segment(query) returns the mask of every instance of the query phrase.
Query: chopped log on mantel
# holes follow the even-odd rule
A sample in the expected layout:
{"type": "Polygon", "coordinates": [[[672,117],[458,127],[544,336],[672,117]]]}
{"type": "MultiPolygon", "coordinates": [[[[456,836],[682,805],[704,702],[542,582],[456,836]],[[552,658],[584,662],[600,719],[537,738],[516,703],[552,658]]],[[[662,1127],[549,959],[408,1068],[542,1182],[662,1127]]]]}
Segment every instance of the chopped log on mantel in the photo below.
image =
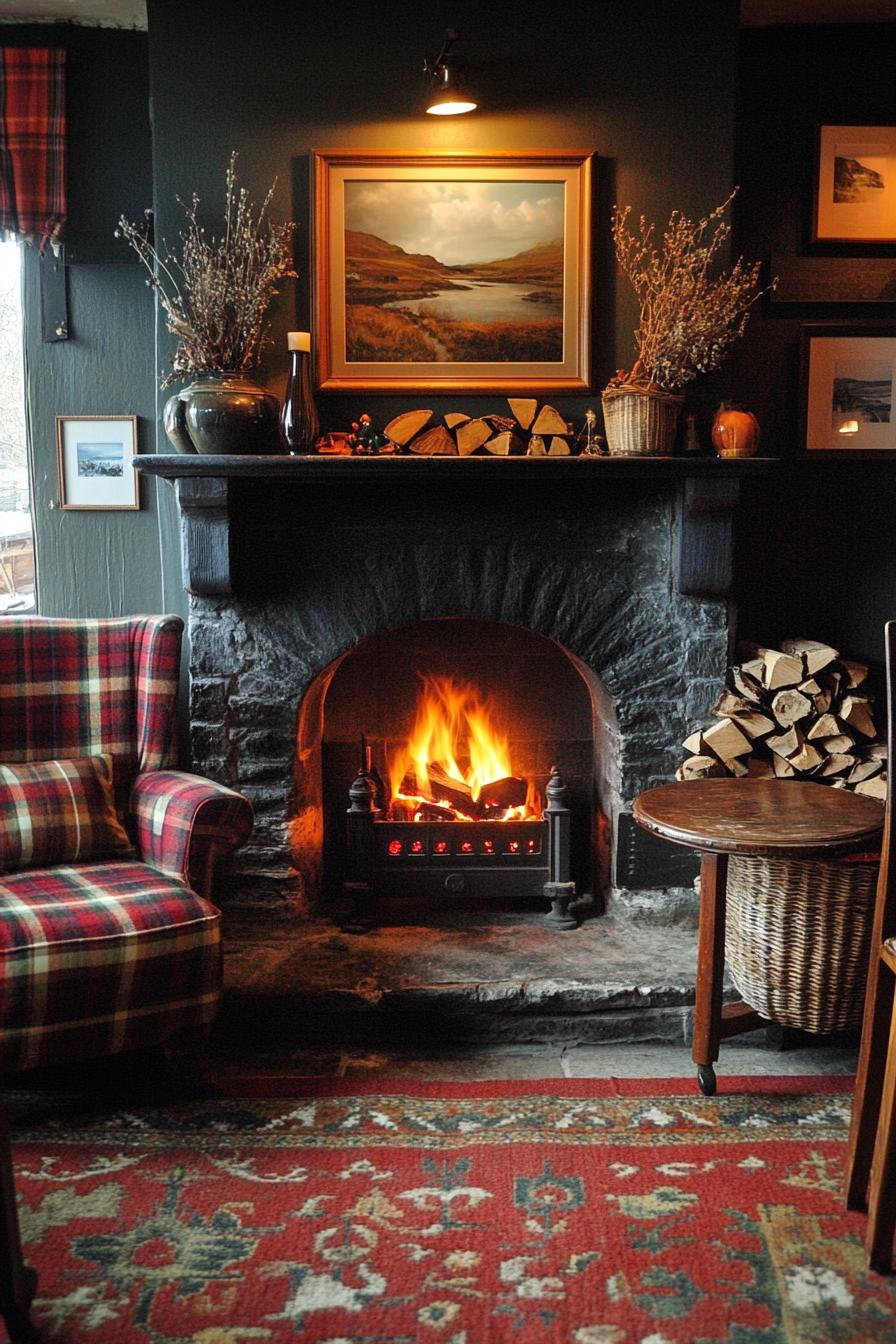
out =
{"type": "Polygon", "coordinates": [[[385,437],[399,449],[416,456],[471,456],[475,454],[498,457],[533,456],[567,457],[572,455],[572,427],[552,405],[540,405],[536,398],[512,397],[506,400],[511,416],[493,411],[474,418],[462,412],[448,412],[440,425],[430,426],[433,412],[429,410],[406,411],[393,418],[385,427],[385,437]]]}
{"type": "Polygon", "coordinates": [[[808,779],[884,799],[887,791],[887,745],[878,738],[871,697],[863,690],[868,673],[867,665],[842,658],[837,650],[816,640],[798,639],[783,641],[781,649],[768,649],[753,645],[743,645],[744,660],[729,670],[730,685],[721,692],[712,711],[718,722],[689,734],[683,744],[688,754],[677,770],[676,778],[686,780],[725,775],[808,779]]]}

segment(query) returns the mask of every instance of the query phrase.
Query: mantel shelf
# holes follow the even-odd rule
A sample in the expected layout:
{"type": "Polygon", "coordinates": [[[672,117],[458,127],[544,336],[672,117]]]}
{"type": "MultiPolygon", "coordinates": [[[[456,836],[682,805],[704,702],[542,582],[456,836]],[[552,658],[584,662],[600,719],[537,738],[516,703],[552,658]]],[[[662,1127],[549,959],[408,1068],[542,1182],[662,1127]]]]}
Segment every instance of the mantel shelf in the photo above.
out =
{"type": "Polygon", "coordinates": [[[537,458],[373,456],[324,455],[316,456],[167,454],[136,457],[134,466],[142,473],[174,481],[187,478],[213,478],[231,480],[264,479],[296,480],[303,483],[362,480],[430,479],[480,482],[485,479],[535,482],[556,481],[581,483],[650,478],[679,481],[691,478],[725,480],[766,474],[779,465],[779,459],[760,457],[732,459],[709,457],[551,457],[537,458]]]}
{"type": "Polygon", "coordinates": [[[472,458],[394,456],[362,458],[330,456],[145,455],[134,460],[138,471],[170,481],[175,490],[180,511],[184,587],[197,596],[221,596],[233,593],[231,546],[234,518],[246,496],[239,483],[276,480],[309,486],[319,484],[427,483],[473,484],[478,488],[513,482],[536,491],[547,484],[575,486],[571,499],[581,496],[582,490],[648,480],[677,486],[677,504],[674,556],[674,581],[681,594],[720,598],[730,594],[733,576],[733,521],[742,478],[769,475],[780,463],[774,458],[733,459],[668,457],[472,458]]]}

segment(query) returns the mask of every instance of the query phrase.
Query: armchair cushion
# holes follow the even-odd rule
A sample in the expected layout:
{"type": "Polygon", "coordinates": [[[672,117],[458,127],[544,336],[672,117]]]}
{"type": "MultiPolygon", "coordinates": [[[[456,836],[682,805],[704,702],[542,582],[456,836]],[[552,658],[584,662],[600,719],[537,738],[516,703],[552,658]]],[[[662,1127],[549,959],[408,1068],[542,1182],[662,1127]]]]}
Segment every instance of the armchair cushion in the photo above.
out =
{"type": "Polygon", "coordinates": [[[220,993],[220,917],[216,908],[179,882],[140,862],[115,862],[30,870],[0,877],[0,1072],[140,1048],[214,1019],[220,993]]]}
{"type": "Polygon", "coordinates": [[[154,770],[137,775],[131,794],[130,805],[141,857],[165,873],[189,883],[205,895],[212,859],[241,845],[251,833],[253,822],[252,806],[245,797],[222,785],[189,773],[169,770],[154,770]]]}
{"type": "Polygon", "coordinates": [[[70,759],[18,764],[0,764],[0,872],[69,862],[134,857],[134,849],[114,809],[112,759],[107,753],[70,759]]]}

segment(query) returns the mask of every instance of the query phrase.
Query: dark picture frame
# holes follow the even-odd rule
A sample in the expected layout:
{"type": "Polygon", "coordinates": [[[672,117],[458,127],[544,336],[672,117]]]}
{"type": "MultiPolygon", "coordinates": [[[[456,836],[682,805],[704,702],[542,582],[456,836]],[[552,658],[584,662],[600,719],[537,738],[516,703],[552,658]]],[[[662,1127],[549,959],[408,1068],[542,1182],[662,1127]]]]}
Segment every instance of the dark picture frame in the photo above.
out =
{"type": "Polygon", "coordinates": [[[587,391],[590,387],[592,153],[579,151],[485,154],[325,150],[312,153],[314,213],[313,290],[317,381],[322,390],[371,392],[587,391]]]}
{"type": "Polygon", "coordinates": [[[853,323],[808,324],[801,329],[800,362],[800,453],[809,457],[870,458],[896,456],[896,323],[853,323]]]}

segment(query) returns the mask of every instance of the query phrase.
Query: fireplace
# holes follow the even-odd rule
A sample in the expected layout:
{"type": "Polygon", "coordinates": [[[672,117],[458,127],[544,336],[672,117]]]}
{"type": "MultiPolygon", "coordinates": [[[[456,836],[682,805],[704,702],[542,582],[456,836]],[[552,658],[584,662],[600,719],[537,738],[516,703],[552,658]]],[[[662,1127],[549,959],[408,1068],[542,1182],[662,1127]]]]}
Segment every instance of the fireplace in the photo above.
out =
{"type": "Polygon", "coordinates": [[[331,893],[346,885],[353,899],[352,928],[373,922],[384,897],[408,901],[410,917],[419,917],[421,904],[544,909],[551,901],[551,927],[576,927],[567,907],[577,884],[580,897],[597,890],[597,838],[605,836],[595,782],[596,742],[604,737],[585,671],[551,640],[504,623],[455,618],[420,622],[373,636],[343,658],[327,690],[323,716],[324,890],[331,893]]]}
{"type": "MultiPolygon", "coordinates": [[[[637,792],[672,778],[683,738],[711,709],[728,661],[732,520],[740,477],[769,468],[763,461],[592,459],[498,461],[146,457],[140,469],[175,480],[181,512],[185,585],[190,592],[191,683],[190,738],[195,769],[242,790],[256,806],[256,832],[231,869],[230,904],[266,911],[330,915],[334,892],[346,878],[346,791],[358,772],[362,733],[374,755],[398,734],[395,716],[414,717],[414,695],[396,694],[396,676],[412,688],[422,672],[456,675],[502,697],[512,719],[513,773],[546,786],[555,765],[568,789],[570,879],[596,910],[665,922],[693,916],[693,859],[640,833],[629,816],[637,792]]],[[[439,837],[433,818],[426,834],[427,853],[439,837]]],[[[407,908],[433,895],[419,890],[407,908]]]]}

